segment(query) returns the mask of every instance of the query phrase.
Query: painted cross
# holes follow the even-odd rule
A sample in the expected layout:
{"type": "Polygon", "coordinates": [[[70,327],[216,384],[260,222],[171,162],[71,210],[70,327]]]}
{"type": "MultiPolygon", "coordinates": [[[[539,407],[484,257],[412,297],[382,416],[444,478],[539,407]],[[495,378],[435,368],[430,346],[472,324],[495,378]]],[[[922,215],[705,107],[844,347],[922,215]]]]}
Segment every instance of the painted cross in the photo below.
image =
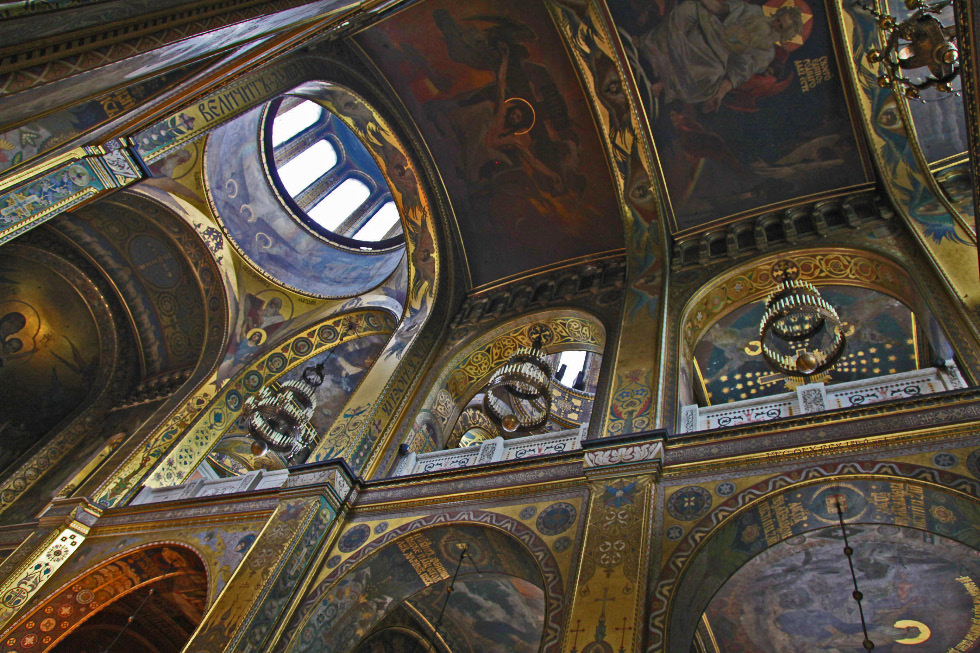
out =
{"type": "Polygon", "coordinates": [[[8,206],[0,210],[0,216],[8,219],[12,216],[15,218],[23,218],[31,215],[34,211],[31,207],[32,204],[42,207],[45,203],[35,194],[26,197],[21,193],[12,193],[6,198],[8,206]]]}
{"type": "Polygon", "coordinates": [[[625,653],[624,645],[626,633],[633,630],[633,626],[626,626],[627,617],[623,616],[623,627],[615,627],[614,630],[621,633],[621,640],[619,649],[619,653],[625,653]]]}
{"type": "Polygon", "coordinates": [[[573,629],[569,629],[567,633],[574,633],[573,638],[571,653],[577,653],[577,638],[579,633],[585,632],[585,629],[581,628],[581,619],[576,619],[576,627],[573,629]]]}

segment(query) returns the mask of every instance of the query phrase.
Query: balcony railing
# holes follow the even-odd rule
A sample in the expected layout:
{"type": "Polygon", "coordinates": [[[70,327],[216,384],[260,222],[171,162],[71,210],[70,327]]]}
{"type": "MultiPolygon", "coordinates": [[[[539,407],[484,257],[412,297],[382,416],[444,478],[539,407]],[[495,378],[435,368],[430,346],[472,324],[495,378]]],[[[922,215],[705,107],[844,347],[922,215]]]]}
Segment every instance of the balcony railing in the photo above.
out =
{"type": "Polygon", "coordinates": [[[243,475],[214,480],[199,480],[173,486],[161,487],[144,487],[129,505],[137,505],[238,493],[243,492],[279,488],[284,484],[289,476],[289,470],[284,469],[273,471],[257,470],[243,475]]]}
{"type": "Polygon", "coordinates": [[[506,440],[499,437],[466,447],[418,454],[411,452],[407,454],[395,470],[394,476],[402,476],[451,469],[456,469],[495,462],[521,459],[576,450],[581,448],[581,441],[587,432],[587,423],[575,429],[540,434],[506,440]]]}
{"type": "Polygon", "coordinates": [[[967,387],[954,363],[950,359],[943,367],[929,368],[826,386],[822,382],[799,386],[795,392],[706,407],[690,405],[682,407],[680,433],[737,426],[787,417],[830,410],[860,406],[889,400],[909,398],[967,387]]]}

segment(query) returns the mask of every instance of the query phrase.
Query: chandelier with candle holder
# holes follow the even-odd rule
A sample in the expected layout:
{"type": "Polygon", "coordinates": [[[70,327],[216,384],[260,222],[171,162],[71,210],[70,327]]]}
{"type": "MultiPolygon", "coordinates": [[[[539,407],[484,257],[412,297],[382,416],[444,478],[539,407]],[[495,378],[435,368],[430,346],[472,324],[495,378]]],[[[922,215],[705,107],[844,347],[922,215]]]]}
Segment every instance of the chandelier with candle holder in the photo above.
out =
{"type": "Polygon", "coordinates": [[[813,284],[799,279],[799,267],[790,261],[781,261],[772,267],[772,277],[778,284],[766,299],[765,310],[759,326],[762,355],[771,368],[792,378],[804,380],[829,369],[838,361],[845,348],[846,340],[838,313],[820,294],[813,284]]]}
{"type": "Polygon", "coordinates": [[[251,450],[254,455],[261,456],[271,450],[284,455],[287,459],[294,459],[303,449],[309,449],[316,440],[316,431],[310,422],[317,406],[315,391],[324,381],[324,362],[305,368],[300,378],[262,387],[260,391],[246,400],[243,407],[248,433],[254,440],[251,450]]]}
{"type": "Polygon", "coordinates": [[[884,38],[884,45],[881,49],[873,48],[866,55],[869,63],[881,66],[882,71],[877,81],[879,87],[886,88],[897,82],[909,99],[920,99],[921,91],[931,87],[946,93],[955,92],[952,83],[960,74],[958,47],[956,41],[956,25],[943,25],[937,15],[952,5],[953,0],[941,0],[937,2],[927,3],[920,0],[906,0],[905,5],[912,13],[902,21],[889,14],[879,12],[875,7],[859,3],[855,3],[876,17],[878,27],[884,38]],[[926,68],[930,74],[915,82],[907,76],[906,72],[926,68]]]}
{"type": "Polygon", "coordinates": [[[531,347],[520,347],[493,375],[485,390],[483,405],[486,414],[507,433],[528,432],[544,426],[549,416],[551,405],[550,387],[552,371],[543,351],[541,339],[538,335],[534,340],[531,347]]]}

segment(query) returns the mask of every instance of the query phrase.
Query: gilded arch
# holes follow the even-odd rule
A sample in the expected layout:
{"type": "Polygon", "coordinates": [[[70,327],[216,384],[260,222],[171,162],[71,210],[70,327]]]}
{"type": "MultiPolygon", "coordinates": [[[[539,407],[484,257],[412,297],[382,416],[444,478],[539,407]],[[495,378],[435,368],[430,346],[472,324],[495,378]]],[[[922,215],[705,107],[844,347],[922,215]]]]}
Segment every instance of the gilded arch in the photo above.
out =
{"type": "Polygon", "coordinates": [[[77,575],[40,601],[1,636],[12,650],[25,651],[40,645],[39,650],[48,650],[70,635],[102,611],[135,592],[152,587],[174,594],[179,594],[188,622],[201,619],[210,603],[209,572],[202,556],[187,544],[172,542],[157,542],[120,553],[77,575]]]}
{"type": "Polygon", "coordinates": [[[492,374],[517,348],[531,345],[536,336],[541,336],[544,351],[549,354],[574,349],[582,349],[602,354],[606,337],[605,328],[600,320],[587,312],[575,309],[558,309],[527,314],[469,339],[458,346],[456,352],[442,366],[416,418],[414,426],[406,441],[413,451],[429,450],[442,447],[469,399],[486,383],[492,374]]]}
{"type": "Polygon", "coordinates": [[[809,248],[779,253],[757,258],[714,277],[693,293],[677,315],[676,372],[678,397],[683,391],[683,385],[693,378],[692,364],[695,347],[716,324],[733,311],[750,303],[762,301],[776,285],[771,276],[771,267],[778,261],[788,259],[799,264],[801,278],[817,285],[851,286],[877,292],[897,300],[912,310],[922,326],[940,328],[932,316],[943,316],[941,329],[961,364],[965,375],[975,377],[980,368],[980,361],[968,345],[972,338],[946,296],[920,274],[911,274],[904,264],[885,254],[874,250],[839,247],[809,248]]]}
{"type": "MultiPolygon", "coordinates": [[[[410,385],[424,354],[417,341],[437,303],[436,290],[440,283],[437,216],[423,180],[429,177],[416,160],[415,154],[386,119],[360,95],[337,83],[312,82],[322,73],[323,57],[301,56],[282,64],[275,64],[256,74],[277,90],[272,96],[262,98],[227,117],[243,113],[280,93],[295,89],[301,83],[303,96],[312,97],[343,120],[359,139],[368,145],[390,187],[401,216],[406,243],[408,294],[400,304],[404,306],[402,319],[379,358],[331,430],[310,457],[311,461],[343,456],[357,470],[367,463],[410,385]]],[[[208,419],[201,414],[219,400],[219,384],[204,383],[165,419],[98,492],[98,500],[108,506],[116,505],[145,479],[148,485],[178,483],[185,479],[208,450],[208,438],[201,440],[193,430],[196,424],[208,419]],[[148,479],[146,471],[149,467],[158,468],[148,479]]],[[[154,161],[201,136],[216,126],[203,119],[196,122],[200,127],[181,134],[169,133],[146,153],[147,161],[154,161]]],[[[345,66],[338,66],[338,76],[351,79],[354,86],[372,91],[370,85],[345,66]]],[[[226,247],[224,234],[219,231],[216,238],[226,247]]]]}
{"type": "MultiPolygon", "coordinates": [[[[846,524],[892,524],[939,534],[979,550],[980,539],[970,525],[980,516],[980,485],[975,480],[907,463],[873,462],[829,463],[770,477],[731,496],[688,529],[659,570],[651,570],[647,650],[687,651],[702,613],[716,591],[744,564],[766,549],[795,536],[838,523],[833,501],[842,496],[846,524]]],[[[668,489],[667,503],[674,494],[680,496],[695,486],[668,489]]]]}
{"type": "MultiPolygon", "coordinates": [[[[351,600],[370,603],[366,595],[370,590],[356,582],[355,573],[379,562],[379,556],[394,552],[406,545],[410,549],[415,544],[427,548],[426,543],[411,542],[413,538],[425,537],[439,533],[452,535],[453,529],[464,529],[458,540],[487,538],[474,542],[495,560],[480,563],[481,573],[498,567],[501,572],[534,580],[544,590],[545,608],[540,651],[560,651],[560,634],[565,615],[567,598],[560,568],[550,548],[535,531],[514,518],[500,513],[481,510],[464,510],[433,514],[410,521],[390,530],[371,540],[368,525],[353,523],[338,541],[338,550],[343,553],[354,551],[341,562],[339,556],[327,560],[329,572],[323,572],[315,586],[303,600],[287,631],[292,634],[279,649],[286,651],[298,651],[311,644],[313,635],[323,631],[324,619],[335,619],[338,615],[331,605],[350,606],[351,600]],[[349,543],[361,542],[355,550],[344,539],[349,543]],[[334,595],[342,597],[334,603],[334,595]],[[360,533],[356,539],[349,534],[360,533]]],[[[433,551],[443,569],[455,565],[455,548],[450,552],[448,537],[442,542],[434,542],[433,551]]],[[[416,576],[411,587],[419,589],[418,584],[425,581],[416,576]]],[[[438,574],[435,583],[445,579],[445,574],[438,574]]]]}

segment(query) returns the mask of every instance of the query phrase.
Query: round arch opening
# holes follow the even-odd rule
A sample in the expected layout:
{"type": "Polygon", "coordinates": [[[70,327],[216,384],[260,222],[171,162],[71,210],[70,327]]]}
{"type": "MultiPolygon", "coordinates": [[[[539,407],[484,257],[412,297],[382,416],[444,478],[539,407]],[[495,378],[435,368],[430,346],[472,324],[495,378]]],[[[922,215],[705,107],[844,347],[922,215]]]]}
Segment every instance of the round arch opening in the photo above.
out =
{"type": "MultiPolygon", "coordinates": [[[[379,642],[392,647],[396,641],[412,647],[418,642],[429,643],[429,650],[458,652],[495,650],[526,651],[553,650],[558,642],[554,621],[561,608],[561,588],[555,588],[550,565],[542,569],[543,558],[528,548],[527,536],[473,523],[456,523],[387,534],[378,539],[384,544],[367,545],[355,565],[330,558],[326,564],[337,567],[306,601],[307,612],[294,623],[297,641],[290,645],[294,651],[345,650],[396,650],[369,648],[379,642]],[[448,603],[446,589],[459,564],[459,571],[448,603]],[[460,559],[463,546],[468,554],[460,559]]],[[[372,531],[367,524],[356,524],[341,536],[337,546],[341,554],[359,548],[372,531]]]]}
{"type": "Polygon", "coordinates": [[[146,651],[150,653],[179,653],[203,618],[209,604],[209,588],[206,564],[198,554],[188,547],[172,543],[143,547],[108,560],[75,577],[41,602],[9,632],[6,641],[15,650],[37,650],[79,653],[86,651],[101,652],[110,646],[113,651],[146,651]]]}

